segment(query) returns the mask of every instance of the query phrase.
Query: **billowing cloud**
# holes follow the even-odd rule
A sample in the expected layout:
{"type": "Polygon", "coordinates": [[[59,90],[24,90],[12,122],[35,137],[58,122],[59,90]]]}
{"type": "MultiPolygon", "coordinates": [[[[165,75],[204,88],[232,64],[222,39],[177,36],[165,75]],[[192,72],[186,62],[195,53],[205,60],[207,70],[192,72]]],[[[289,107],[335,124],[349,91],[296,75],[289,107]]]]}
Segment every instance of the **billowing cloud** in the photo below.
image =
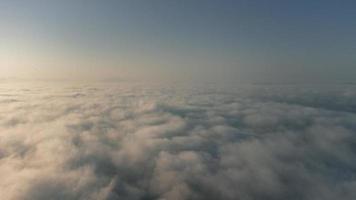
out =
{"type": "Polygon", "coordinates": [[[246,200],[265,199],[303,199],[307,200],[356,199],[356,117],[355,106],[356,98],[355,87],[351,85],[330,87],[310,86],[246,86],[230,89],[207,86],[192,88],[124,83],[76,84],[71,85],[39,83],[33,84],[0,84],[0,195],[3,200],[91,199],[95,200],[132,199],[165,199],[170,200],[199,199],[241,199],[246,200]]]}

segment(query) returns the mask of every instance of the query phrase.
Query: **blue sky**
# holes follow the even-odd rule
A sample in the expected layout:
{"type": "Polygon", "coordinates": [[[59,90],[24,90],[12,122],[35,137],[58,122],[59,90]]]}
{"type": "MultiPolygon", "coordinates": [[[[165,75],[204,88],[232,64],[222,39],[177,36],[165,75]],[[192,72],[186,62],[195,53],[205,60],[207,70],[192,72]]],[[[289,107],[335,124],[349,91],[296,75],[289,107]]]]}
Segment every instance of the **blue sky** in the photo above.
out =
{"type": "Polygon", "coordinates": [[[53,76],[57,75],[78,77],[95,76],[100,78],[134,76],[184,77],[198,80],[202,77],[213,80],[270,81],[351,81],[356,75],[356,37],[356,4],[352,1],[251,1],[223,0],[219,1],[207,0],[188,1],[140,0],[102,0],[78,0],[74,1],[64,0],[0,0],[0,43],[0,72],[5,76],[53,76]]]}

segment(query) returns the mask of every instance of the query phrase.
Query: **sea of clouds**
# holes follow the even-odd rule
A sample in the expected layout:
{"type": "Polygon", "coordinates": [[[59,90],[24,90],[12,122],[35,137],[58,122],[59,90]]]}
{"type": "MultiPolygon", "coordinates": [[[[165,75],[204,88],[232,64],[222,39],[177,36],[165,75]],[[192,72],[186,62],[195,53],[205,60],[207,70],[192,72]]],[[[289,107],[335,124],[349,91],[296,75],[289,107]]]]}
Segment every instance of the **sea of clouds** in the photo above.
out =
{"type": "Polygon", "coordinates": [[[356,200],[356,86],[351,84],[335,85],[245,85],[218,87],[211,84],[200,86],[186,86],[121,82],[101,83],[38,83],[0,81],[0,200],[112,200],[116,199],[131,200],[189,200],[286,200],[356,200]]]}

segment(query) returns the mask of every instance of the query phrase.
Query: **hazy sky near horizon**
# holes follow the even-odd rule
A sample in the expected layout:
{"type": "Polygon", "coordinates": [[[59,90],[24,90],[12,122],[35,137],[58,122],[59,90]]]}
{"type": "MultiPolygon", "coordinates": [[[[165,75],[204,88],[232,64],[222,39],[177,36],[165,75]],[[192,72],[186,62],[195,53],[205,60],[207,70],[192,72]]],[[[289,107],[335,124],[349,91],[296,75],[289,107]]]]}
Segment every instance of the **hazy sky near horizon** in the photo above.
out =
{"type": "Polygon", "coordinates": [[[356,5],[354,1],[303,0],[299,1],[215,0],[179,0],[175,1],[155,0],[74,0],[0,0],[0,77],[41,77],[45,78],[60,77],[81,78],[86,77],[103,78],[148,77],[189,78],[198,80],[202,77],[207,80],[242,81],[352,81],[356,74],[356,5]]]}

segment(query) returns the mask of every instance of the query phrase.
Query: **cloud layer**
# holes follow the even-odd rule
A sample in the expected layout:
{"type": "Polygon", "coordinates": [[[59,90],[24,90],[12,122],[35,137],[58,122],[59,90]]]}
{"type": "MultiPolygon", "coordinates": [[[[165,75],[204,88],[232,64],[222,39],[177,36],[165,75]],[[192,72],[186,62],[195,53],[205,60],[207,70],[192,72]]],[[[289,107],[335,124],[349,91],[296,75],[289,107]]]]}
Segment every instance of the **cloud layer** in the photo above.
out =
{"type": "Polygon", "coordinates": [[[222,199],[265,200],[300,199],[311,200],[356,199],[356,89],[353,85],[339,86],[242,86],[230,89],[211,86],[195,87],[162,86],[126,83],[76,84],[69,85],[40,83],[32,84],[0,83],[0,197],[5,200],[57,200],[67,199],[72,200],[154,199],[181,200],[185,199],[210,200],[222,199]]]}

